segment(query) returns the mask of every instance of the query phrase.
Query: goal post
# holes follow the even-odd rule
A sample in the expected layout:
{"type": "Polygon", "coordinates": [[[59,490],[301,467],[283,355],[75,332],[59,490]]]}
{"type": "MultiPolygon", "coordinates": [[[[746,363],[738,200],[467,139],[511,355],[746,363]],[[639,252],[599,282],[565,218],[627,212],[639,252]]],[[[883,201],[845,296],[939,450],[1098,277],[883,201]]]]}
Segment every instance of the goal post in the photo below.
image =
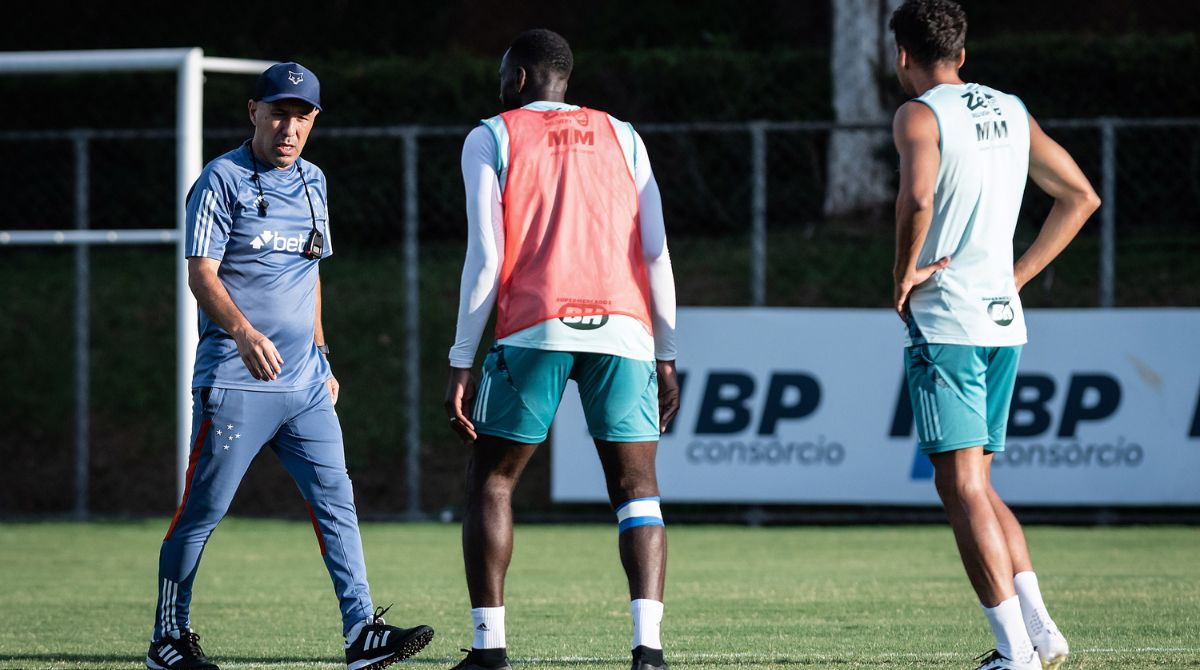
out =
{"type": "MultiPolygon", "coordinates": [[[[81,248],[94,244],[174,243],[176,247],[176,325],[177,331],[176,432],[176,470],[177,498],[182,498],[190,449],[191,412],[191,378],[197,341],[197,306],[187,284],[187,262],[184,254],[186,197],[189,189],[202,170],[203,125],[202,121],[204,76],[205,72],[256,75],[273,65],[274,61],[229,58],[207,57],[201,48],[0,52],[0,75],[21,74],[62,74],[84,72],[176,71],[176,195],[174,228],[135,231],[53,230],[21,231],[0,231],[0,245],[62,246],[69,245],[81,248]]],[[[81,517],[87,514],[87,405],[86,401],[76,403],[75,470],[75,513],[81,517]]],[[[88,393],[86,388],[75,393],[88,393]]]]}

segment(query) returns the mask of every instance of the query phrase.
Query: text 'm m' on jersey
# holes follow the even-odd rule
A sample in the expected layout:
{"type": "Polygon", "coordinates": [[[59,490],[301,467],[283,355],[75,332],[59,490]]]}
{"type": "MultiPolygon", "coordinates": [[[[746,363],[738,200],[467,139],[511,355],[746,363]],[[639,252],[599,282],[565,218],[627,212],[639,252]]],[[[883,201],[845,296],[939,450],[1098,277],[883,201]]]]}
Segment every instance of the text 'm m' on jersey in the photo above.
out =
{"type": "Polygon", "coordinates": [[[938,122],[940,159],[930,229],[916,262],[918,268],[950,255],[950,264],[911,292],[909,308],[927,342],[981,346],[1015,346],[1027,342],[1024,315],[1013,275],[1013,238],[1028,174],[1030,133],[1028,113],[1019,98],[979,84],[940,84],[915,100],[931,108],[938,122]]]}

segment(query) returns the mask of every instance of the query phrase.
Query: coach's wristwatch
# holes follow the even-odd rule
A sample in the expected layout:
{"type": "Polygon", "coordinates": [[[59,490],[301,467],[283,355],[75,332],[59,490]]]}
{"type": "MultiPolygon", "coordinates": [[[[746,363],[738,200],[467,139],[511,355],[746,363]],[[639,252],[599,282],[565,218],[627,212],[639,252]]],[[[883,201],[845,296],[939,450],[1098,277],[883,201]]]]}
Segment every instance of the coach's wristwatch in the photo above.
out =
{"type": "Polygon", "coordinates": [[[326,357],[329,357],[330,353],[330,347],[326,344],[317,345],[317,349],[326,357]]]}

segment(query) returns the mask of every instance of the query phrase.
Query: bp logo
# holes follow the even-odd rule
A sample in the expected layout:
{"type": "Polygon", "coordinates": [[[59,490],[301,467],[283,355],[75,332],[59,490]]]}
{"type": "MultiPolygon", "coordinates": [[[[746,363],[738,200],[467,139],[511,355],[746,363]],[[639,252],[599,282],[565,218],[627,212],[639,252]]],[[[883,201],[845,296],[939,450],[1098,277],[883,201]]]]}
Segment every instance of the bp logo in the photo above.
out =
{"type": "Polygon", "coordinates": [[[1011,324],[1015,318],[1015,313],[1008,298],[992,299],[987,308],[988,316],[992,321],[1001,326],[1007,326],[1011,324]]]}
{"type": "Polygon", "coordinates": [[[595,330],[605,325],[609,319],[608,314],[600,313],[594,308],[576,305],[566,305],[563,310],[564,315],[560,317],[560,321],[569,327],[579,330],[595,330]]]}

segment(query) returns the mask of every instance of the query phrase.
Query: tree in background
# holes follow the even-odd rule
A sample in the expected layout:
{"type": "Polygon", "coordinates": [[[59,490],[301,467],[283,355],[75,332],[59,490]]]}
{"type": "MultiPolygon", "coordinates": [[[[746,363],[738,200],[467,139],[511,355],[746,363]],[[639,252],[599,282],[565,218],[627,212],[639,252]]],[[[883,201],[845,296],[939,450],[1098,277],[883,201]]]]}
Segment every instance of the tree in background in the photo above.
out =
{"type": "MultiPolygon", "coordinates": [[[[894,41],[887,29],[888,18],[902,0],[832,0],[833,31],[830,61],[835,121],[847,124],[887,124],[890,118],[883,73],[894,51],[894,41]]],[[[824,204],[825,215],[841,215],[885,204],[890,200],[891,169],[881,158],[888,141],[887,131],[845,130],[832,133],[827,158],[828,173],[824,204]]]]}

